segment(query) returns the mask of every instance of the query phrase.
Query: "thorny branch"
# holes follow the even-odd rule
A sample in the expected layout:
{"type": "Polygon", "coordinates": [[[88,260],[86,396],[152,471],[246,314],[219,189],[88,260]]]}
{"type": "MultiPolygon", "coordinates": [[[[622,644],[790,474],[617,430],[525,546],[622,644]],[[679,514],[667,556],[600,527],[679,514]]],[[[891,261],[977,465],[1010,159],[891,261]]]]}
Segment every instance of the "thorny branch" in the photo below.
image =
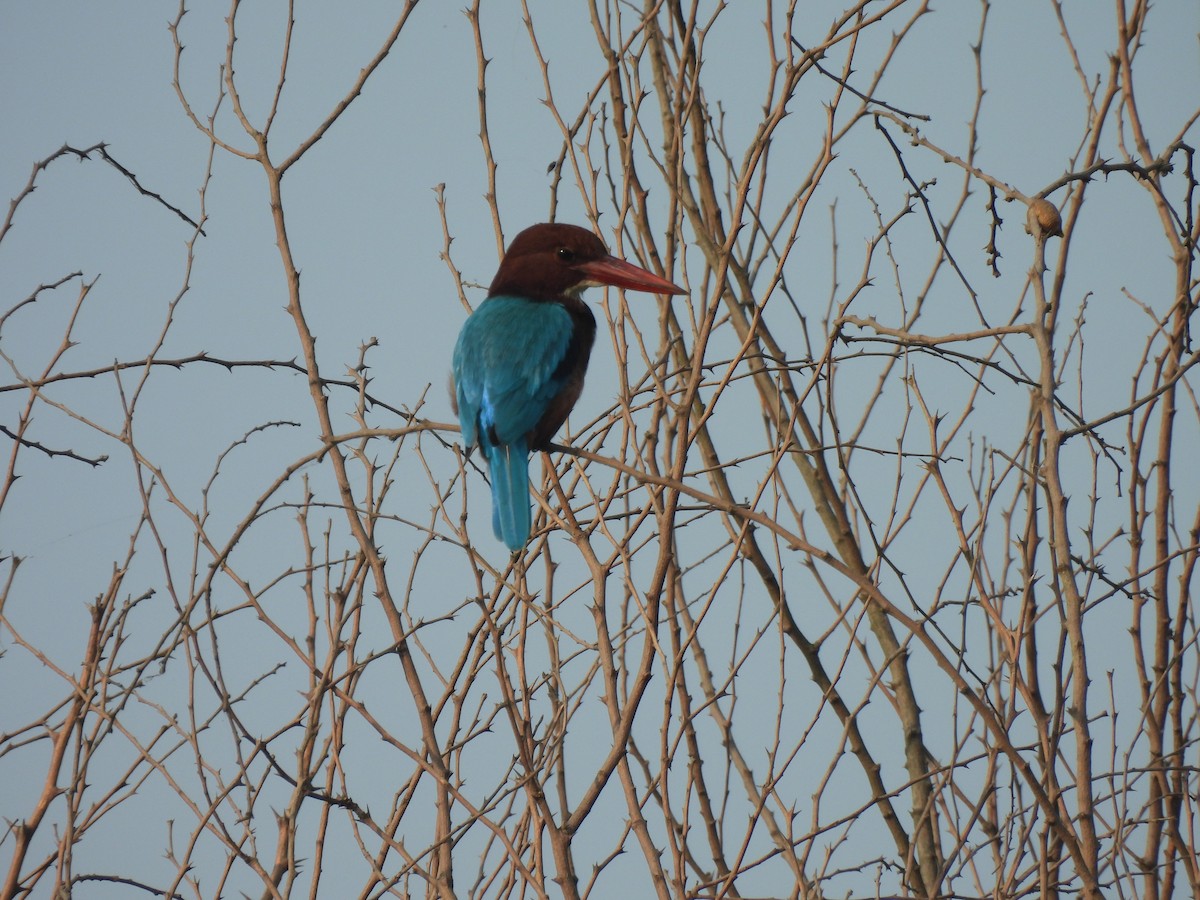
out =
{"type": "MultiPolygon", "coordinates": [[[[27,279],[0,315],[5,400],[0,676],[23,691],[0,719],[0,780],[13,785],[2,900],[97,884],[151,896],[728,897],[1172,896],[1198,893],[1200,634],[1195,617],[1200,505],[1190,452],[1200,434],[1192,326],[1197,307],[1197,101],[1180,90],[1158,98],[1151,121],[1138,56],[1157,52],[1165,14],[1142,0],[1120,0],[1106,18],[1052,1],[1052,35],[1026,35],[1077,84],[1044,78],[1045,95],[1080,114],[1059,134],[1033,134],[1043,182],[1031,186],[996,129],[1020,55],[1000,43],[999,8],[980,0],[969,35],[925,0],[851,1],[818,18],[807,5],[588,0],[570,34],[532,2],[515,24],[481,1],[452,17],[412,0],[394,9],[342,83],[313,119],[294,118],[316,57],[338,45],[319,11],[290,2],[269,22],[254,5],[232,0],[222,22],[181,3],[170,26],[171,90],[208,151],[195,214],[147,188],[108,144],[63,148],[35,164],[0,229],[44,227],[25,204],[62,158],[102,161],[192,230],[150,348],[66,366],[66,355],[93,338],[91,313],[147,309],[71,265],[27,279]],[[599,330],[585,399],[533,469],[534,539],[511,558],[490,541],[486,464],[458,448],[439,373],[414,372],[393,335],[415,329],[450,349],[454,325],[478,304],[503,238],[545,213],[594,227],[615,252],[689,286],[689,295],[656,306],[593,290],[599,330]],[[475,172],[439,164],[429,207],[403,210],[431,239],[402,253],[442,259],[444,324],[389,297],[385,322],[365,298],[339,297],[338,324],[365,336],[325,341],[329,311],[300,270],[328,263],[327,223],[366,210],[359,197],[310,190],[298,173],[385,135],[363,101],[374,90],[478,133],[475,172]],[[281,292],[266,299],[230,289],[214,244],[231,226],[208,200],[220,159],[254,171],[264,198],[223,196],[223,216],[268,213],[272,259],[253,262],[281,292]],[[186,322],[237,321],[235,302],[285,305],[288,353],[201,351],[186,322]],[[125,821],[167,822],[142,846],[103,856],[101,837],[125,821]],[[1001,231],[1000,204],[1022,202],[1028,234],[1001,231]],[[192,275],[201,259],[208,279],[202,317],[192,275]],[[552,160],[543,194],[523,179],[552,160]],[[421,85],[398,77],[422,61],[421,85]]],[[[421,148],[398,145],[396,171],[420,181],[421,148]]],[[[1155,57],[1185,84],[1173,55],[1155,57]]]]}

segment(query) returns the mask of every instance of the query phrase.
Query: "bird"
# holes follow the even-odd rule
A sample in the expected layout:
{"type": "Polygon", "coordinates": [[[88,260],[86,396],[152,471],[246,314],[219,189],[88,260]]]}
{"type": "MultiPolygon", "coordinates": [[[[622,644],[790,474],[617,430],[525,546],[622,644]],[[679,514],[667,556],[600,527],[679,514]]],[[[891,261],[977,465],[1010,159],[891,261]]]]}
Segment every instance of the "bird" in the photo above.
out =
{"type": "Polygon", "coordinates": [[[685,293],[669,280],[611,255],[600,238],[586,228],[560,223],[541,223],[522,230],[510,243],[484,300],[462,326],[453,351],[451,399],[467,448],[478,447],[489,467],[493,504],[492,526],[496,537],[515,553],[524,549],[531,531],[531,509],[528,484],[529,453],[548,449],[552,438],[579,399],[596,333],[596,318],[580,296],[585,288],[602,285],[667,295],[685,293]]]}

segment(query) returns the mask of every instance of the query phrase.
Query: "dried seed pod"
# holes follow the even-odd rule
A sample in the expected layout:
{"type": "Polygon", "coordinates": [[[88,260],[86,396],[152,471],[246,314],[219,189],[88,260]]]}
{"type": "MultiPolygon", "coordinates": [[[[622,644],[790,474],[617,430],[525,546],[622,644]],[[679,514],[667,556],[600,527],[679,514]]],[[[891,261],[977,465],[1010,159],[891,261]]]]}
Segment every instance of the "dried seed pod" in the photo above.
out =
{"type": "Polygon", "coordinates": [[[1037,198],[1030,201],[1027,216],[1027,232],[1036,235],[1040,233],[1043,237],[1062,236],[1062,222],[1060,213],[1054,204],[1043,198],[1037,198]]]}

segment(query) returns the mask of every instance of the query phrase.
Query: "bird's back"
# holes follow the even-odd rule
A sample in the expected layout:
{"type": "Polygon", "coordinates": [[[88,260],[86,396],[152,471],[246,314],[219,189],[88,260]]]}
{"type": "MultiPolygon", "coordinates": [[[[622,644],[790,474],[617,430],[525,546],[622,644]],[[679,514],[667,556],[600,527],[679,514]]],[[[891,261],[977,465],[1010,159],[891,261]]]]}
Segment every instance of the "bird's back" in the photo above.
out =
{"type": "Polygon", "coordinates": [[[485,446],[511,443],[530,434],[537,427],[558,394],[569,381],[572,373],[564,365],[576,331],[571,315],[562,304],[508,296],[492,296],[481,305],[462,328],[455,350],[453,364],[456,396],[465,442],[485,446]]]}

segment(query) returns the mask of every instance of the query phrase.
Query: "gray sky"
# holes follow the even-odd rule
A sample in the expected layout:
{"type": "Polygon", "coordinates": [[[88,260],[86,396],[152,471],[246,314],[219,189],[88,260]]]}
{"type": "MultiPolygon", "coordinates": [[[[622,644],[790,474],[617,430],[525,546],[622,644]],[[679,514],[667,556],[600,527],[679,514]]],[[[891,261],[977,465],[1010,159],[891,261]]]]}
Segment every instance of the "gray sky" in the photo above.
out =
{"type": "MultiPolygon", "coordinates": [[[[340,378],[370,337],[380,341],[369,357],[375,395],[437,421],[452,421],[445,388],[454,338],[465,316],[446,265],[435,187],[444,183],[454,262],[469,283],[486,286],[498,263],[480,150],[474,48],[461,4],[427,2],[350,110],[285,178],[285,200],[308,313],[326,375],[340,378]]],[[[147,188],[196,219],[209,142],[186,118],[172,86],[171,4],[38,2],[0,7],[0,194],[16,197],[34,164],[66,143],[81,150],[99,142],[147,188]]],[[[58,369],[75,372],[148,355],[184,282],[191,226],[133,189],[119,172],[95,159],[60,159],[42,174],[0,247],[0,315],[43,285],[79,270],[93,286],[58,369]]],[[[89,604],[126,551],[139,510],[128,451],[87,424],[43,404],[31,436],[43,445],[109,459],[99,468],[27,451],[19,459],[20,478],[0,517],[0,552],[24,559],[5,612],[25,638],[69,667],[77,663],[89,604]]],[[[200,509],[217,456],[256,425],[284,421],[231,455],[207,498],[215,530],[226,531],[287,463],[314,448],[316,426],[302,376],[284,372],[253,377],[193,366],[155,372],[142,405],[138,442],[190,508],[200,509]]],[[[290,361],[298,352],[260,171],[255,164],[218,151],[206,197],[207,224],[161,356],[290,361]]],[[[994,3],[984,57],[987,113],[979,140],[981,166],[1031,195],[1063,173],[1083,126],[1082,92],[1047,2],[994,3]]],[[[1077,297],[1092,293],[1088,384],[1098,401],[1129,389],[1127,366],[1104,364],[1110,356],[1138,352],[1124,336],[1145,334],[1145,314],[1120,291],[1157,305],[1171,284],[1138,260],[1163,253],[1160,228],[1145,206],[1129,207],[1134,186],[1095,193],[1074,260],[1077,297]]],[[[548,168],[562,148],[517,2],[485,3],[490,124],[505,238],[549,215],[548,168]]],[[[395,3],[300,5],[289,75],[271,145],[285,156],[339,101],[389,29],[395,3]]],[[[979,4],[957,0],[927,19],[888,70],[877,94],[899,108],[935,116],[922,130],[958,152],[975,97],[969,49],[978,28],[979,4]]],[[[1196,103],[1200,14],[1193,0],[1160,0],[1139,70],[1143,113],[1160,143],[1196,103]]],[[[856,278],[874,218],[854,173],[877,190],[877,202],[893,210],[905,190],[887,146],[866,127],[847,146],[820,199],[837,210],[844,282],[856,278]]],[[[763,14],[755,5],[716,33],[706,51],[710,85],[718,85],[735,160],[759,116],[765,89],[763,14]]],[[[603,70],[583,4],[531,3],[560,107],[574,115],[603,70]]],[[[985,307],[1014,308],[1030,246],[1017,205],[1002,208],[1002,280],[986,273],[984,195],[977,190],[968,213],[978,222],[956,232],[957,250],[985,307]]],[[[277,78],[283,4],[253,4],[240,11],[236,75],[250,116],[262,117],[277,78]]],[[[0,347],[25,375],[38,374],[59,345],[79,287],[76,280],[4,321],[0,347]]],[[[183,87],[197,114],[207,117],[216,102],[227,6],[197,4],[182,21],[183,87]]],[[[779,195],[790,195],[820,137],[831,82],[812,77],[775,141],[779,195]]],[[[2,731],[42,710],[63,686],[1,633],[0,681],[31,684],[29,691],[4,691],[2,731]]],[[[823,211],[805,218],[803,252],[787,263],[791,288],[819,316],[830,297],[829,216],[823,211]]],[[[106,375],[46,392],[106,429],[121,429],[121,400],[115,377],[106,375]]],[[[295,542],[293,513],[283,510],[239,548],[238,563],[264,582],[292,560],[272,555],[276,541],[295,542]]],[[[1085,72],[1104,73],[1111,40],[1111,4],[1084,15],[1068,2],[1085,72]]],[[[611,405],[618,384],[604,327],[573,427],[580,428],[611,405]]],[[[432,551],[447,567],[421,570],[429,617],[469,595],[471,580],[448,549],[432,551]]],[[[426,478],[401,472],[390,498],[395,514],[425,524],[434,498],[426,478]]],[[[16,757],[0,761],[0,814],[25,808],[40,787],[16,757]]],[[[944,278],[930,299],[946,332],[973,326],[965,295],[944,278]]],[[[928,157],[914,157],[935,198],[955,197],[963,176],[928,157]]],[[[469,487],[473,538],[491,542],[486,490],[478,476],[469,487]]],[[[1025,399],[986,399],[997,427],[1023,427],[1025,399]]],[[[895,317],[896,303],[883,270],[861,313],[895,317]]],[[[393,527],[386,543],[391,561],[409,558],[422,537],[417,528],[393,527]]],[[[456,469],[453,454],[429,439],[421,444],[435,472],[448,480],[456,469]]],[[[137,560],[143,587],[161,590],[162,566],[147,549],[137,560]]],[[[390,758],[364,734],[354,747],[367,774],[390,758]]],[[[816,43],[840,4],[815,2],[806,13],[816,43]]],[[[558,219],[586,224],[576,191],[561,189],[558,219]]],[[[240,149],[249,147],[225,102],[217,130],[240,149]]],[[[655,335],[656,305],[630,297],[637,322],[655,335]]],[[[732,447],[740,430],[761,434],[756,411],[725,425],[732,447]]],[[[0,394],[0,422],[13,422],[27,396],[0,394]]],[[[402,723],[404,711],[387,708],[387,678],[378,674],[379,714],[402,723]]],[[[352,395],[335,398],[335,422],[351,430],[352,395]]],[[[171,544],[172,564],[185,573],[192,547],[171,544]]],[[[163,505],[164,526],[191,531],[163,505]]],[[[372,424],[394,428],[400,419],[379,411],[372,424]]],[[[596,747],[606,748],[607,722],[598,719],[596,747]]],[[[897,241],[921,241],[928,235],[916,227],[897,241]]],[[[160,819],[184,815],[167,799],[160,819]]],[[[582,601],[568,621],[588,624],[582,601]]],[[[497,542],[490,551],[497,566],[507,555],[497,542]]],[[[796,680],[798,703],[813,690],[796,680]]],[[[444,631],[453,648],[462,624],[444,631]]],[[[145,641],[159,616],[147,613],[145,641]]]]}

